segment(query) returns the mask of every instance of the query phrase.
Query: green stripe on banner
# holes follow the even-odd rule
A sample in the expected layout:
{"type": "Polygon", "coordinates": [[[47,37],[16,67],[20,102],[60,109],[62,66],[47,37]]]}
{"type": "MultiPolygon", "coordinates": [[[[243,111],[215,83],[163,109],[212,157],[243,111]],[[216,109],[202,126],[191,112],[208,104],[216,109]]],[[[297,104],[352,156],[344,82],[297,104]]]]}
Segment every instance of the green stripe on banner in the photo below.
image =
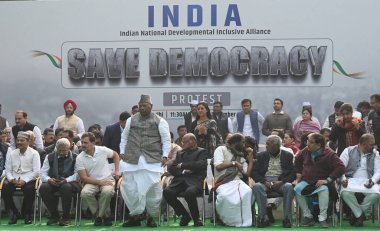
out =
{"type": "Polygon", "coordinates": [[[340,64],[340,63],[334,60],[333,62],[341,73],[346,76],[349,77],[351,76],[347,73],[346,72],[340,64]]]}

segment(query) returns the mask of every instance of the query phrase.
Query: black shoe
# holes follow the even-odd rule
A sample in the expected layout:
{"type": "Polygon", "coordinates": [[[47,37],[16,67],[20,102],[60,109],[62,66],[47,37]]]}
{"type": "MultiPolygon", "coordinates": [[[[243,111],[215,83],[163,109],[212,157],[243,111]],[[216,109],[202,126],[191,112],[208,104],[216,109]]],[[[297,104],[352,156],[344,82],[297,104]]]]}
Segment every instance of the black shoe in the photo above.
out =
{"type": "Polygon", "coordinates": [[[157,227],[157,225],[153,218],[149,216],[148,216],[146,225],[148,226],[146,227],[151,227],[152,228],[157,227]]]}
{"type": "Polygon", "coordinates": [[[355,217],[353,213],[351,213],[349,217],[349,224],[352,226],[354,226],[356,222],[357,218],[355,217]]]}
{"type": "Polygon", "coordinates": [[[362,227],[363,225],[363,223],[366,219],[365,214],[364,216],[364,212],[360,217],[356,219],[356,221],[354,225],[356,227],[362,227]]]}
{"type": "Polygon", "coordinates": [[[50,217],[47,222],[48,227],[49,226],[53,225],[57,225],[59,221],[58,218],[54,217],[50,217]]]}
{"type": "Polygon", "coordinates": [[[112,226],[113,222],[111,217],[107,217],[103,219],[103,225],[106,226],[112,226]]]}
{"type": "Polygon", "coordinates": [[[59,225],[62,226],[67,226],[71,225],[71,220],[67,218],[66,220],[66,218],[62,218],[61,220],[60,218],[59,225]]]}
{"type": "Polygon", "coordinates": [[[10,214],[10,218],[8,224],[17,224],[17,220],[22,216],[17,212],[16,213],[12,213],[10,214]]]}
{"type": "Polygon", "coordinates": [[[275,221],[272,210],[272,206],[270,205],[268,205],[267,209],[266,207],[266,212],[270,223],[275,223],[275,221]]]}
{"type": "Polygon", "coordinates": [[[141,226],[141,222],[137,220],[133,219],[133,217],[131,217],[127,222],[123,223],[123,225],[121,226],[126,227],[132,227],[141,226]]]}
{"type": "Polygon", "coordinates": [[[199,218],[195,220],[194,223],[194,227],[199,227],[203,226],[203,223],[201,219],[199,218]]]}
{"type": "Polygon", "coordinates": [[[283,227],[286,228],[291,228],[292,226],[292,224],[288,218],[287,218],[283,220],[283,227]]]}
{"type": "Polygon", "coordinates": [[[266,227],[270,225],[269,220],[265,219],[266,218],[261,218],[258,222],[257,227],[262,228],[266,227]]]}
{"type": "Polygon", "coordinates": [[[102,224],[102,218],[98,217],[97,216],[94,222],[94,226],[102,226],[103,222],[102,224]]]}
{"type": "Polygon", "coordinates": [[[24,218],[24,224],[32,224],[32,220],[30,215],[28,214],[26,214],[24,218]]]}
{"type": "Polygon", "coordinates": [[[191,217],[189,215],[185,214],[184,216],[183,214],[179,224],[181,226],[187,226],[190,221],[191,221],[191,217]]]}

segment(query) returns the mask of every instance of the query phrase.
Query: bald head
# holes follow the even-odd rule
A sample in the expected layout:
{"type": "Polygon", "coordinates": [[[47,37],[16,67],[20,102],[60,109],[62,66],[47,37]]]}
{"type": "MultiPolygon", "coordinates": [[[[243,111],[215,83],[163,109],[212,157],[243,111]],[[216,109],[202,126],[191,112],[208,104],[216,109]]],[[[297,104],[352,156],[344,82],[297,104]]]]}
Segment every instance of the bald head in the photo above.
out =
{"type": "Polygon", "coordinates": [[[359,149],[365,154],[373,152],[373,151],[375,144],[375,139],[373,135],[369,133],[366,133],[361,136],[359,140],[359,149]]]}
{"type": "Polygon", "coordinates": [[[186,150],[192,150],[197,148],[197,140],[194,134],[192,133],[188,133],[184,135],[182,139],[183,149],[186,150]]]}

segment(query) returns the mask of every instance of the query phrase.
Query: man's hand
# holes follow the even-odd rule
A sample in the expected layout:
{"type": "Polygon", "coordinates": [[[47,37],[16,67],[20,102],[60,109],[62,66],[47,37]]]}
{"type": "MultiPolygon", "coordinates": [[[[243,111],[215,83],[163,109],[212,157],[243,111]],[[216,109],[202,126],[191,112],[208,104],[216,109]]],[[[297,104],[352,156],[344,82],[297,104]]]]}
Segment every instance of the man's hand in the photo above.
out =
{"type": "Polygon", "coordinates": [[[267,189],[272,189],[272,182],[269,182],[267,181],[263,184],[265,185],[267,189]]]}
{"type": "Polygon", "coordinates": [[[296,176],[296,181],[297,183],[301,181],[302,175],[303,174],[297,173],[296,176]]]}
{"type": "Polygon", "coordinates": [[[113,185],[113,183],[114,181],[110,179],[107,178],[99,181],[99,185],[102,186],[113,185]]]}
{"type": "Polygon", "coordinates": [[[367,183],[363,185],[367,188],[372,188],[374,184],[374,183],[371,178],[370,180],[369,178],[368,183],[367,183]]]}
{"type": "Polygon", "coordinates": [[[59,186],[63,185],[63,184],[67,183],[67,182],[66,178],[62,177],[61,176],[59,183],[58,181],[59,186]]]}
{"type": "Polygon", "coordinates": [[[271,189],[279,190],[279,189],[283,184],[283,182],[281,181],[273,181],[271,187],[273,188],[271,189]]]}
{"type": "Polygon", "coordinates": [[[120,172],[118,171],[114,171],[114,174],[113,175],[116,180],[118,180],[120,176],[120,172]]]}
{"type": "Polygon", "coordinates": [[[182,165],[182,163],[180,163],[176,165],[176,168],[181,169],[182,165]]]}
{"type": "Polygon", "coordinates": [[[249,154],[247,156],[247,160],[249,163],[253,161],[254,157],[253,159],[254,155],[254,152],[252,148],[247,148],[245,149],[247,154],[249,154]]]}
{"type": "Polygon", "coordinates": [[[239,162],[235,161],[235,165],[238,169],[241,173],[243,170],[243,165],[239,162]]]}
{"type": "Polygon", "coordinates": [[[345,179],[341,181],[341,184],[343,188],[346,188],[348,185],[348,181],[349,180],[345,179]]]}
{"type": "Polygon", "coordinates": [[[59,187],[59,185],[58,180],[54,178],[50,178],[48,181],[49,184],[55,187],[59,187]]]}
{"type": "Polygon", "coordinates": [[[162,166],[166,166],[168,159],[167,157],[162,156],[161,159],[161,164],[162,166]]]}
{"type": "Polygon", "coordinates": [[[21,187],[27,183],[23,180],[21,178],[18,182],[18,186],[21,187]]]}
{"type": "Polygon", "coordinates": [[[326,180],[318,180],[315,185],[316,187],[320,187],[320,186],[328,184],[328,181],[326,180]]]}

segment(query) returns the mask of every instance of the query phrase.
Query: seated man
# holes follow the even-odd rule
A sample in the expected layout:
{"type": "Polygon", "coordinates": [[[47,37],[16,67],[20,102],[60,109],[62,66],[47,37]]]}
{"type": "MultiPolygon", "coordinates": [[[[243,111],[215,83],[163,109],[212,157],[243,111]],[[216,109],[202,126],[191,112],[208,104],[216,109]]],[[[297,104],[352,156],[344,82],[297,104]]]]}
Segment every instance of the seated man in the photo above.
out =
{"type": "Polygon", "coordinates": [[[112,175],[112,172],[108,165],[108,158],[113,158],[115,169],[113,174],[117,177],[119,176],[119,157],[116,152],[108,148],[101,146],[95,146],[95,136],[90,132],[83,134],[81,138],[82,146],[82,151],[78,156],[76,160],[76,168],[81,180],[85,185],[81,192],[81,198],[86,201],[92,214],[96,217],[94,224],[95,226],[99,226],[103,225],[108,226],[112,226],[112,219],[110,216],[110,203],[111,199],[114,194],[114,189],[115,181],[112,175]],[[100,192],[98,201],[96,200],[95,195],[100,192]]]}
{"type": "Polygon", "coordinates": [[[70,152],[70,144],[69,140],[65,138],[62,138],[56,141],[56,150],[45,158],[40,174],[40,178],[42,182],[39,190],[41,197],[47,208],[51,216],[47,222],[47,225],[51,225],[58,224],[62,226],[66,226],[71,224],[70,217],[70,211],[73,194],[80,191],[80,187],[77,181],[78,175],[74,168],[77,154],[70,152]],[[60,192],[62,203],[63,217],[60,219],[58,211],[58,204],[59,198],[53,194],[56,192],[60,192]]]}
{"type": "Polygon", "coordinates": [[[254,180],[257,184],[253,187],[253,193],[255,198],[258,203],[259,217],[258,227],[264,227],[269,226],[269,220],[265,217],[267,204],[267,198],[268,194],[283,195],[283,215],[284,213],[283,227],[288,228],[292,226],[291,222],[292,218],[292,202],[294,195],[292,183],[295,179],[295,173],[293,163],[293,154],[281,149],[282,141],[280,137],[276,135],[271,135],[267,137],[266,146],[266,150],[257,155],[257,160],[252,176],[254,180]]]}
{"type": "Polygon", "coordinates": [[[6,175],[8,182],[3,189],[3,198],[5,202],[5,206],[10,213],[8,224],[16,224],[18,219],[21,216],[14,203],[13,199],[13,195],[16,188],[21,188],[24,196],[22,207],[22,213],[24,217],[25,224],[32,224],[31,216],[33,209],[33,204],[35,196],[35,181],[39,174],[40,170],[40,158],[37,151],[29,147],[29,142],[31,142],[31,136],[26,132],[19,131],[17,135],[16,143],[17,149],[10,152],[9,156],[7,156],[6,167],[6,175]]]}
{"type": "Polygon", "coordinates": [[[303,213],[304,219],[300,226],[305,227],[314,225],[314,221],[306,200],[306,196],[317,194],[319,203],[320,213],[318,217],[321,228],[328,228],[328,225],[326,221],[327,217],[327,212],[330,196],[332,196],[329,191],[337,193],[333,182],[345,172],[345,167],[343,163],[335,152],[329,148],[325,147],[325,138],[320,134],[312,133],[308,135],[307,143],[307,147],[298,154],[295,159],[295,168],[297,176],[297,181],[298,183],[294,189],[296,193],[296,198],[303,213]]]}
{"type": "Polygon", "coordinates": [[[207,164],[207,152],[205,149],[197,147],[197,141],[195,135],[191,133],[187,133],[182,139],[183,149],[177,153],[176,158],[173,163],[169,166],[168,170],[174,177],[169,186],[163,192],[163,196],[170,206],[172,206],[176,213],[177,214],[182,216],[180,223],[180,226],[187,226],[192,217],[195,227],[203,226],[203,224],[199,217],[199,213],[196,196],[202,193],[203,181],[206,176],[207,164]],[[177,198],[180,193],[183,193],[185,199],[188,204],[191,215],[191,218],[190,216],[182,204],[177,198]]]}
{"type": "Polygon", "coordinates": [[[247,172],[251,172],[253,165],[253,148],[247,148],[249,167],[244,157],[245,137],[237,132],[228,139],[226,146],[219,146],[214,153],[214,159],[217,197],[216,202],[216,210],[221,220],[228,226],[247,227],[252,225],[252,215],[251,211],[252,191],[248,185],[242,181],[243,175],[247,176],[247,172]]]}
{"type": "Polygon", "coordinates": [[[341,155],[340,158],[346,167],[346,171],[342,178],[342,187],[341,196],[345,202],[350,208],[352,210],[352,214],[350,218],[350,225],[359,227],[362,226],[365,219],[365,212],[374,204],[378,201],[380,197],[377,183],[380,179],[380,159],[378,151],[374,149],[375,139],[373,135],[368,133],[361,136],[359,140],[359,145],[349,147],[344,150],[341,155]],[[358,193],[364,194],[363,202],[359,204],[355,194],[358,193]]]}

